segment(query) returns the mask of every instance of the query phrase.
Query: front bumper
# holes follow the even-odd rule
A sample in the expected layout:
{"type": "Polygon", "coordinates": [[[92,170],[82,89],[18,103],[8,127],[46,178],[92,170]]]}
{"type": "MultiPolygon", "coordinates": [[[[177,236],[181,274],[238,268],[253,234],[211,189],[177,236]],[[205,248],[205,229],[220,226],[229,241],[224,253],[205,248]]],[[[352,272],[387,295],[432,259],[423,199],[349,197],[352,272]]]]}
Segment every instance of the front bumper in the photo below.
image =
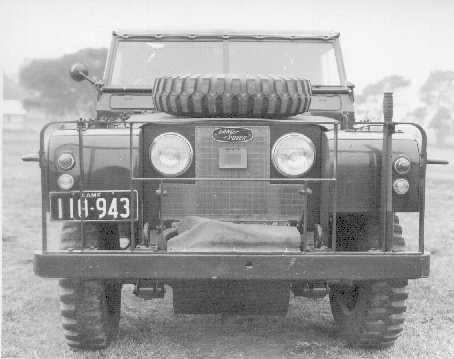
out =
{"type": "Polygon", "coordinates": [[[405,252],[336,252],[276,253],[176,253],[154,252],[146,250],[119,251],[85,250],[83,251],[55,251],[37,252],[34,257],[34,272],[39,276],[53,278],[87,278],[125,279],[145,278],[161,280],[205,280],[209,279],[240,280],[287,280],[291,281],[304,280],[368,280],[402,278],[413,279],[429,276],[430,258],[429,253],[405,252]]]}

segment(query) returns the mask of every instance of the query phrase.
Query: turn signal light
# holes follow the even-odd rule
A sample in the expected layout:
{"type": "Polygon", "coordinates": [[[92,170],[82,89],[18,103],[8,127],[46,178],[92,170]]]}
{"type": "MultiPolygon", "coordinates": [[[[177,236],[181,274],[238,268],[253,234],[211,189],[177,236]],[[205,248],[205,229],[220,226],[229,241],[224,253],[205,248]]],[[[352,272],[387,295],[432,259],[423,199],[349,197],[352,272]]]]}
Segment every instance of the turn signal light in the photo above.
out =
{"type": "Polygon", "coordinates": [[[58,186],[63,190],[69,190],[72,188],[74,184],[74,177],[68,174],[63,174],[58,177],[57,182],[58,186]]]}
{"type": "Polygon", "coordinates": [[[395,171],[399,174],[402,175],[406,174],[410,171],[411,165],[411,163],[409,159],[405,156],[399,156],[399,157],[395,159],[393,166],[395,171]]]}
{"type": "Polygon", "coordinates": [[[65,171],[69,170],[73,168],[75,164],[75,160],[74,156],[70,153],[62,153],[57,159],[57,165],[60,170],[64,170],[65,171]]]}
{"type": "Polygon", "coordinates": [[[393,189],[395,193],[399,195],[403,195],[407,193],[409,191],[409,187],[410,185],[407,179],[401,178],[397,178],[393,183],[393,189]]]}

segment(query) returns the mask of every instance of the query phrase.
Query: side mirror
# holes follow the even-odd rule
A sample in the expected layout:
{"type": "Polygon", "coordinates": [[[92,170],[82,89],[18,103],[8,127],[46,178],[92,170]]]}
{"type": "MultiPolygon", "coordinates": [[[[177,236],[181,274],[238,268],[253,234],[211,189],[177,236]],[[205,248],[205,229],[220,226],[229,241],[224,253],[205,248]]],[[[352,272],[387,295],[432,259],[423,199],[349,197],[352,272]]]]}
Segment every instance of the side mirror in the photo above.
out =
{"type": "Polygon", "coordinates": [[[79,63],[76,63],[71,67],[70,71],[70,75],[73,80],[79,82],[85,80],[90,80],[88,76],[88,71],[87,67],[83,64],[79,63]]]}
{"type": "Polygon", "coordinates": [[[101,81],[97,81],[93,79],[88,76],[88,70],[86,66],[86,65],[79,63],[75,63],[71,68],[69,72],[71,77],[74,81],[80,82],[81,81],[86,80],[94,86],[98,92],[99,93],[101,92],[103,84],[101,81]]]}

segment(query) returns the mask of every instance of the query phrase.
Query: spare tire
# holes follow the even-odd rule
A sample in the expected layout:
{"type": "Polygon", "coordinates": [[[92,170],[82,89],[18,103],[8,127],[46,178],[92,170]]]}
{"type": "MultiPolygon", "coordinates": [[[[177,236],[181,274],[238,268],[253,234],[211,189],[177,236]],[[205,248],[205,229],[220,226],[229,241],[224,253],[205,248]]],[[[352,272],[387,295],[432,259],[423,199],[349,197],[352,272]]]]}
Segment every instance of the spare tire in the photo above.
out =
{"type": "Polygon", "coordinates": [[[160,77],[155,80],[153,93],[155,108],[159,111],[181,116],[204,117],[249,117],[270,118],[292,116],[309,111],[311,99],[311,88],[310,81],[302,78],[275,77],[269,76],[243,77],[231,75],[186,75],[184,76],[172,76],[160,77]]]}

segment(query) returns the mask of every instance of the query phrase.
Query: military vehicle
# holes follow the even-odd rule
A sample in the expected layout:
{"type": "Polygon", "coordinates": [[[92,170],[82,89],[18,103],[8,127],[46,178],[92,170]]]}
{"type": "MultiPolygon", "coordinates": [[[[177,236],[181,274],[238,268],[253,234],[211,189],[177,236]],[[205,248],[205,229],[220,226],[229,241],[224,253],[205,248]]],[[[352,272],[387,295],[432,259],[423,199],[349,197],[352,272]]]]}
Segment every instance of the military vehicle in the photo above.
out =
{"type": "Polygon", "coordinates": [[[383,121],[363,123],[354,118],[354,86],[347,80],[338,33],[285,33],[218,31],[208,32],[115,31],[113,37],[102,82],[91,78],[85,65],[75,64],[69,72],[74,81],[88,80],[98,90],[96,118],[48,123],[41,132],[39,156],[24,156],[24,161],[39,160],[42,176],[42,250],[34,256],[34,272],[41,277],[59,278],[61,310],[66,341],[73,349],[99,349],[108,346],[119,330],[122,284],[134,284],[134,294],[148,301],[161,298],[171,289],[175,313],[208,314],[286,315],[291,295],[313,298],[329,297],[333,316],[340,334],[352,345],[381,348],[391,346],[403,330],[408,280],[429,276],[429,254],[424,251],[425,172],[427,164],[444,162],[427,159],[426,134],[418,124],[393,122],[392,93],[384,93],[383,121]],[[419,237],[404,240],[397,212],[419,213],[419,237]],[[48,247],[48,221],[62,222],[59,250],[48,247]]]}

